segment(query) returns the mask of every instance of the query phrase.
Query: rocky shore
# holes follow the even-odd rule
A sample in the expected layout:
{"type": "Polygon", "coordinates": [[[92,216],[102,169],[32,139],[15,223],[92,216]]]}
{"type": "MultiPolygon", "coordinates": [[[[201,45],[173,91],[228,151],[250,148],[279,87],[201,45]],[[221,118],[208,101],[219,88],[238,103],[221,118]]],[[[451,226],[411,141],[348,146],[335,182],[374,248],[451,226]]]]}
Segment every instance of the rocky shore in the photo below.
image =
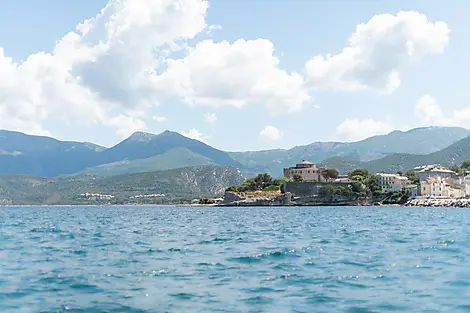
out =
{"type": "Polygon", "coordinates": [[[470,207],[470,199],[458,198],[424,198],[420,199],[413,199],[407,202],[404,206],[411,207],[458,207],[465,208],[470,207]]]}
{"type": "Polygon", "coordinates": [[[326,199],[318,196],[298,197],[289,192],[274,194],[259,193],[258,195],[252,195],[248,197],[238,193],[227,191],[224,196],[223,201],[215,206],[341,206],[370,205],[368,199],[357,197],[343,197],[339,196],[326,199]]]}

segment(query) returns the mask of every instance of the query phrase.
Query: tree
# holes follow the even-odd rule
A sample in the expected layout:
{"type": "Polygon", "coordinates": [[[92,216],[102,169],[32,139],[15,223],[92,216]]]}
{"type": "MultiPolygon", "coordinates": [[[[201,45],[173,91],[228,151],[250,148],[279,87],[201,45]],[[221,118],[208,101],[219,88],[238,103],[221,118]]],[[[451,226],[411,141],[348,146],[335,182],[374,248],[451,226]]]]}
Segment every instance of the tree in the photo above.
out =
{"type": "Polygon", "coordinates": [[[448,168],[452,171],[453,171],[458,174],[462,174],[464,173],[464,169],[461,167],[454,165],[452,166],[451,166],[448,168]]]}
{"type": "Polygon", "coordinates": [[[413,184],[419,184],[419,179],[414,170],[409,170],[403,175],[406,177],[411,181],[412,181],[413,184]]]}
{"type": "Polygon", "coordinates": [[[293,181],[296,182],[303,182],[304,180],[304,178],[299,174],[294,174],[293,177],[293,181]]]}
{"type": "Polygon", "coordinates": [[[374,174],[373,174],[369,176],[365,182],[365,184],[369,190],[371,192],[376,196],[382,193],[382,189],[379,184],[377,176],[374,174]]]}
{"type": "Polygon", "coordinates": [[[274,180],[272,184],[276,186],[281,186],[286,182],[292,181],[292,180],[286,177],[282,177],[284,178],[279,178],[274,180]]]}
{"type": "Polygon", "coordinates": [[[349,178],[351,178],[355,176],[361,176],[365,178],[367,177],[369,173],[367,169],[356,169],[347,174],[349,178]]]}
{"type": "Polygon", "coordinates": [[[324,169],[321,174],[327,182],[331,179],[335,179],[338,178],[339,174],[339,173],[336,169],[330,168],[326,168],[328,169],[324,169]]]}
{"type": "Polygon", "coordinates": [[[318,191],[318,195],[321,197],[328,198],[332,197],[335,193],[335,189],[334,187],[330,185],[328,185],[320,187],[318,191]]]}
{"type": "Polygon", "coordinates": [[[364,186],[361,182],[355,181],[352,184],[352,191],[355,193],[363,193],[364,191],[364,186]]]}
{"type": "Polygon", "coordinates": [[[401,171],[397,171],[396,174],[400,176],[403,176],[403,172],[401,171]]]}
{"type": "Polygon", "coordinates": [[[355,175],[350,178],[350,179],[355,182],[360,182],[360,183],[364,182],[366,177],[361,175],[355,175]]]}
{"type": "Polygon", "coordinates": [[[467,170],[470,168],[470,160],[466,160],[462,163],[461,168],[467,170]]]}

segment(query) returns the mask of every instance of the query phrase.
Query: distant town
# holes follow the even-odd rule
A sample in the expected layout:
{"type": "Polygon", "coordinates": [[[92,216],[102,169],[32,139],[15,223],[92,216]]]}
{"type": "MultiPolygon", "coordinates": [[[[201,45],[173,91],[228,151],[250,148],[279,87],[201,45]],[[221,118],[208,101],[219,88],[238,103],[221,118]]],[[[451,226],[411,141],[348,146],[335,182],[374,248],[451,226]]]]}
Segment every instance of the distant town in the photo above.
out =
{"type": "MultiPolygon", "coordinates": [[[[340,175],[335,168],[317,167],[314,163],[304,160],[296,165],[283,170],[283,179],[273,179],[267,174],[261,174],[247,181],[240,186],[234,186],[228,188],[222,204],[229,205],[373,205],[391,204],[432,206],[430,205],[444,205],[451,206],[458,202],[451,202],[459,199],[470,199],[470,161],[466,161],[459,167],[446,167],[439,164],[424,165],[413,168],[404,173],[400,172],[394,173],[370,173],[365,169],[356,169],[345,175],[340,175]],[[441,202],[449,198],[453,201],[441,202]],[[282,195],[275,195],[276,190],[282,195]]],[[[458,206],[470,206],[470,201],[462,202],[458,206]]]]}

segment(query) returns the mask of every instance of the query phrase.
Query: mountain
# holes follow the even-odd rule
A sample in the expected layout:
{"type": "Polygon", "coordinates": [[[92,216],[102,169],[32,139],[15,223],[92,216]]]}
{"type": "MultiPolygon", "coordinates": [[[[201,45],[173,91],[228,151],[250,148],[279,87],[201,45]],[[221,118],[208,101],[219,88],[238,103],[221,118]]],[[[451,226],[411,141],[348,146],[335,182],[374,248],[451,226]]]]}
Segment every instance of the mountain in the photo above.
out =
{"type": "Polygon", "coordinates": [[[22,133],[4,130],[0,130],[0,174],[16,174],[39,175],[53,176],[63,174],[70,174],[75,173],[95,162],[96,156],[106,149],[95,144],[66,141],[61,141],[48,137],[27,135],[22,133]]]}
{"type": "Polygon", "coordinates": [[[399,153],[390,155],[379,159],[367,162],[362,162],[344,158],[330,158],[321,163],[322,166],[334,167],[344,174],[355,168],[365,168],[372,172],[385,172],[394,173],[398,171],[405,171],[421,165],[432,164],[438,164],[450,166],[453,165],[459,165],[464,161],[470,158],[470,137],[466,137],[439,151],[423,155],[419,155],[399,153]]]}
{"type": "Polygon", "coordinates": [[[93,173],[107,175],[114,175],[132,172],[143,172],[184,167],[188,166],[213,164],[243,168],[241,164],[231,158],[227,153],[216,149],[196,140],[187,138],[175,132],[167,131],[157,135],[140,132],[135,133],[127,139],[109,149],[88,143],[84,143],[61,141],[52,138],[39,136],[32,136],[16,132],[0,131],[0,174],[15,174],[50,177],[62,175],[70,175],[80,173],[93,173]]]}
{"type": "Polygon", "coordinates": [[[381,168],[390,163],[389,167],[393,168],[413,162],[407,159],[413,159],[413,154],[428,154],[436,152],[470,135],[467,129],[452,127],[430,127],[414,129],[406,132],[395,131],[387,135],[376,136],[357,142],[348,143],[334,142],[318,142],[285,150],[280,149],[274,150],[246,152],[224,152],[199,141],[185,137],[176,132],[166,131],[158,135],[141,132],[137,132],[113,147],[106,148],[88,143],[61,141],[47,137],[26,135],[18,132],[0,131],[0,174],[16,174],[47,177],[66,175],[89,174],[104,176],[111,176],[135,172],[145,172],[179,168],[200,165],[209,165],[232,166],[238,168],[247,176],[253,176],[261,172],[267,172],[276,177],[281,176],[283,168],[291,166],[304,159],[317,163],[324,162],[338,162],[338,168],[351,168],[358,164],[366,162],[368,166],[381,168]]]}
{"type": "Polygon", "coordinates": [[[191,198],[203,196],[217,196],[222,195],[226,187],[241,184],[245,179],[241,174],[239,170],[233,167],[212,165],[190,167],[161,171],[128,174],[111,177],[103,177],[91,175],[66,176],[50,178],[14,175],[0,176],[0,203],[25,204],[79,204],[87,201],[80,198],[80,194],[87,192],[114,195],[116,203],[128,200],[130,196],[156,194],[165,194],[161,201],[166,202],[178,198],[191,198]]]}
{"type": "Polygon", "coordinates": [[[470,131],[466,129],[457,127],[428,127],[413,129],[405,132],[401,131],[395,131],[385,135],[374,136],[361,141],[349,143],[335,142],[315,142],[311,144],[303,146],[298,146],[288,150],[273,150],[254,152],[229,152],[230,156],[248,168],[253,167],[265,167],[268,171],[274,175],[280,175],[283,168],[291,166],[301,160],[308,160],[312,162],[319,163],[333,157],[341,157],[360,162],[366,162],[380,159],[386,156],[398,153],[407,154],[427,154],[438,151],[470,135],[470,131]]]}
{"type": "Polygon", "coordinates": [[[129,173],[133,173],[171,169],[189,166],[215,164],[215,162],[209,158],[195,153],[185,148],[173,148],[161,154],[147,158],[134,160],[123,160],[112,163],[100,165],[83,170],[82,173],[94,174],[101,176],[111,176],[129,173]]]}
{"type": "Polygon", "coordinates": [[[102,160],[101,164],[105,164],[122,160],[130,160],[145,159],[153,156],[162,154],[170,150],[177,148],[184,148],[194,153],[207,158],[220,165],[239,166],[241,165],[224,152],[216,149],[206,144],[196,140],[188,138],[178,133],[169,131],[157,135],[141,132],[137,132],[127,139],[115,146],[102,152],[102,160]]]}

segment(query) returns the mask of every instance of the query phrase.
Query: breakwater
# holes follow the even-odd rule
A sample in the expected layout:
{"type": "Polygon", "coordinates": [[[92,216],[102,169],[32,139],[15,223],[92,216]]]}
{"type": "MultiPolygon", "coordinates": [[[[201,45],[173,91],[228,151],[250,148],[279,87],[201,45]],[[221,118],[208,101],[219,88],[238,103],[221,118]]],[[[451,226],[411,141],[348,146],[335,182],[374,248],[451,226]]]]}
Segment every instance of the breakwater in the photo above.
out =
{"type": "Polygon", "coordinates": [[[404,206],[413,207],[413,206],[420,207],[470,207],[470,199],[464,198],[416,198],[418,199],[413,199],[407,202],[404,206]]]}

